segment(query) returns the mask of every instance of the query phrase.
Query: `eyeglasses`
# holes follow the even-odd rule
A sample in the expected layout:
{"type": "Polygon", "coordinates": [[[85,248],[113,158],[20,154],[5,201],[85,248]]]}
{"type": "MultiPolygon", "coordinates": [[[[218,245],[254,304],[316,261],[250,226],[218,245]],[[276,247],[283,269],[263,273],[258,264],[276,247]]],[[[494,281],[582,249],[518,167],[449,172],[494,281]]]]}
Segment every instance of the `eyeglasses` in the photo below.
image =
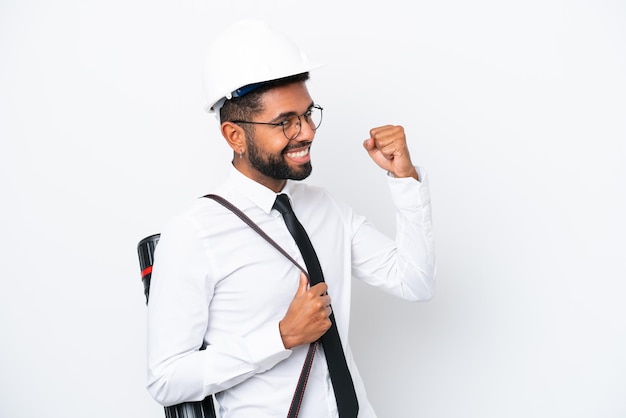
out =
{"type": "Polygon", "coordinates": [[[304,119],[311,129],[315,131],[320,125],[322,120],[323,108],[318,105],[312,105],[303,115],[290,115],[280,122],[275,123],[269,122],[261,122],[237,120],[232,121],[233,123],[240,124],[252,124],[267,125],[281,127],[286,138],[293,141],[301,132],[301,118],[305,118],[304,119]]]}

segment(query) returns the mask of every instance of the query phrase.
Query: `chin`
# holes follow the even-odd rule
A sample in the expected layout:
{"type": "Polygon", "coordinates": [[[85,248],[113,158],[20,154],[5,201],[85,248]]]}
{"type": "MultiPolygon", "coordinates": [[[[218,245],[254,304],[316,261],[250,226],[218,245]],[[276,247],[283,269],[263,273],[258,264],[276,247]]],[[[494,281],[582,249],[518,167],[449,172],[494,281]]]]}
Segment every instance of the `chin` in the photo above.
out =
{"type": "Polygon", "coordinates": [[[303,180],[309,177],[312,172],[312,167],[309,162],[303,166],[297,171],[294,170],[289,177],[289,179],[294,180],[303,180]]]}

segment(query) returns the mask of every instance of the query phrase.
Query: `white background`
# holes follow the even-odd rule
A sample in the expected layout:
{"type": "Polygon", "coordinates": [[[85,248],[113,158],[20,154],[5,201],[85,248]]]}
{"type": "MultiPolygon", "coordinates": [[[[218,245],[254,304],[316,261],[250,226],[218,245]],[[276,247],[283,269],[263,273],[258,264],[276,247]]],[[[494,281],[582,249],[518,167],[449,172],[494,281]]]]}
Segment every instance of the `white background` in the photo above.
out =
{"type": "Polygon", "coordinates": [[[0,417],[163,417],[163,411],[145,391],[145,307],[135,246],[141,238],[159,231],[165,221],[220,179],[231,158],[213,117],[203,113],[200,71],[206,45],[217,31],[238,17],[261,17],[291,33],[313,59],[329,64],[311,75],[310,89],[315,100],[325,107],[325,118],[313,150],[314,173],[308,181],[330,188],[388,232],[394,231],[383,173],[373,165],[360,145],[372,127],[388,123],[405,125],[414,161],[430,172],[439,273],[436,298],[424,304],[404,303],[357,283],[354,293],[352,344],[373,403],[381,418],[626,417],[626,187],[626,5],[620,1],[489,1],[296,1],[0,0],[0,254],[0,417]]]}

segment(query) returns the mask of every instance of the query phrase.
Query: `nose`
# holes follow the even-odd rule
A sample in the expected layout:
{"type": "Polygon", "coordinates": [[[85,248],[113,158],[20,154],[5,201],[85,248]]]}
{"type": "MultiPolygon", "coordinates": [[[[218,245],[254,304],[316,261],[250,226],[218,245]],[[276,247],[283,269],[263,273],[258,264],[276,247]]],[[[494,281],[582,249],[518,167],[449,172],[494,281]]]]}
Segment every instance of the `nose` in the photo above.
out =
{"type": "Polygon", "coordinates": [[[296,138],[301,140],[304,139],[313,139],[316,131],[313,127],[313,123],[311,119],[303,115],[298,117],[299,121],[300,131],[296,138]]]}

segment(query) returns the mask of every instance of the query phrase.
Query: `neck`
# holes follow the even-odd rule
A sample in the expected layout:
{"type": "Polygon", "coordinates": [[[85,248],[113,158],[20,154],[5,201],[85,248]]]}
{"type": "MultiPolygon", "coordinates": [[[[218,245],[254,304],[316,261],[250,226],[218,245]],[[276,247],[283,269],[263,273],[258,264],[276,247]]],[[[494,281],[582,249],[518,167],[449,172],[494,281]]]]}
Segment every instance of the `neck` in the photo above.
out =
{"type": "Polygon", "coordinates": [[[276,193],[279,193],[284,187],[286,183],[286,179],[277,179],[266,176],[255,170],[250,170],[248,165],[238,162],[239,158],[238,157],[233,160],[233,166],[240,172],[247,177],[264,186],[276,193]]]}

